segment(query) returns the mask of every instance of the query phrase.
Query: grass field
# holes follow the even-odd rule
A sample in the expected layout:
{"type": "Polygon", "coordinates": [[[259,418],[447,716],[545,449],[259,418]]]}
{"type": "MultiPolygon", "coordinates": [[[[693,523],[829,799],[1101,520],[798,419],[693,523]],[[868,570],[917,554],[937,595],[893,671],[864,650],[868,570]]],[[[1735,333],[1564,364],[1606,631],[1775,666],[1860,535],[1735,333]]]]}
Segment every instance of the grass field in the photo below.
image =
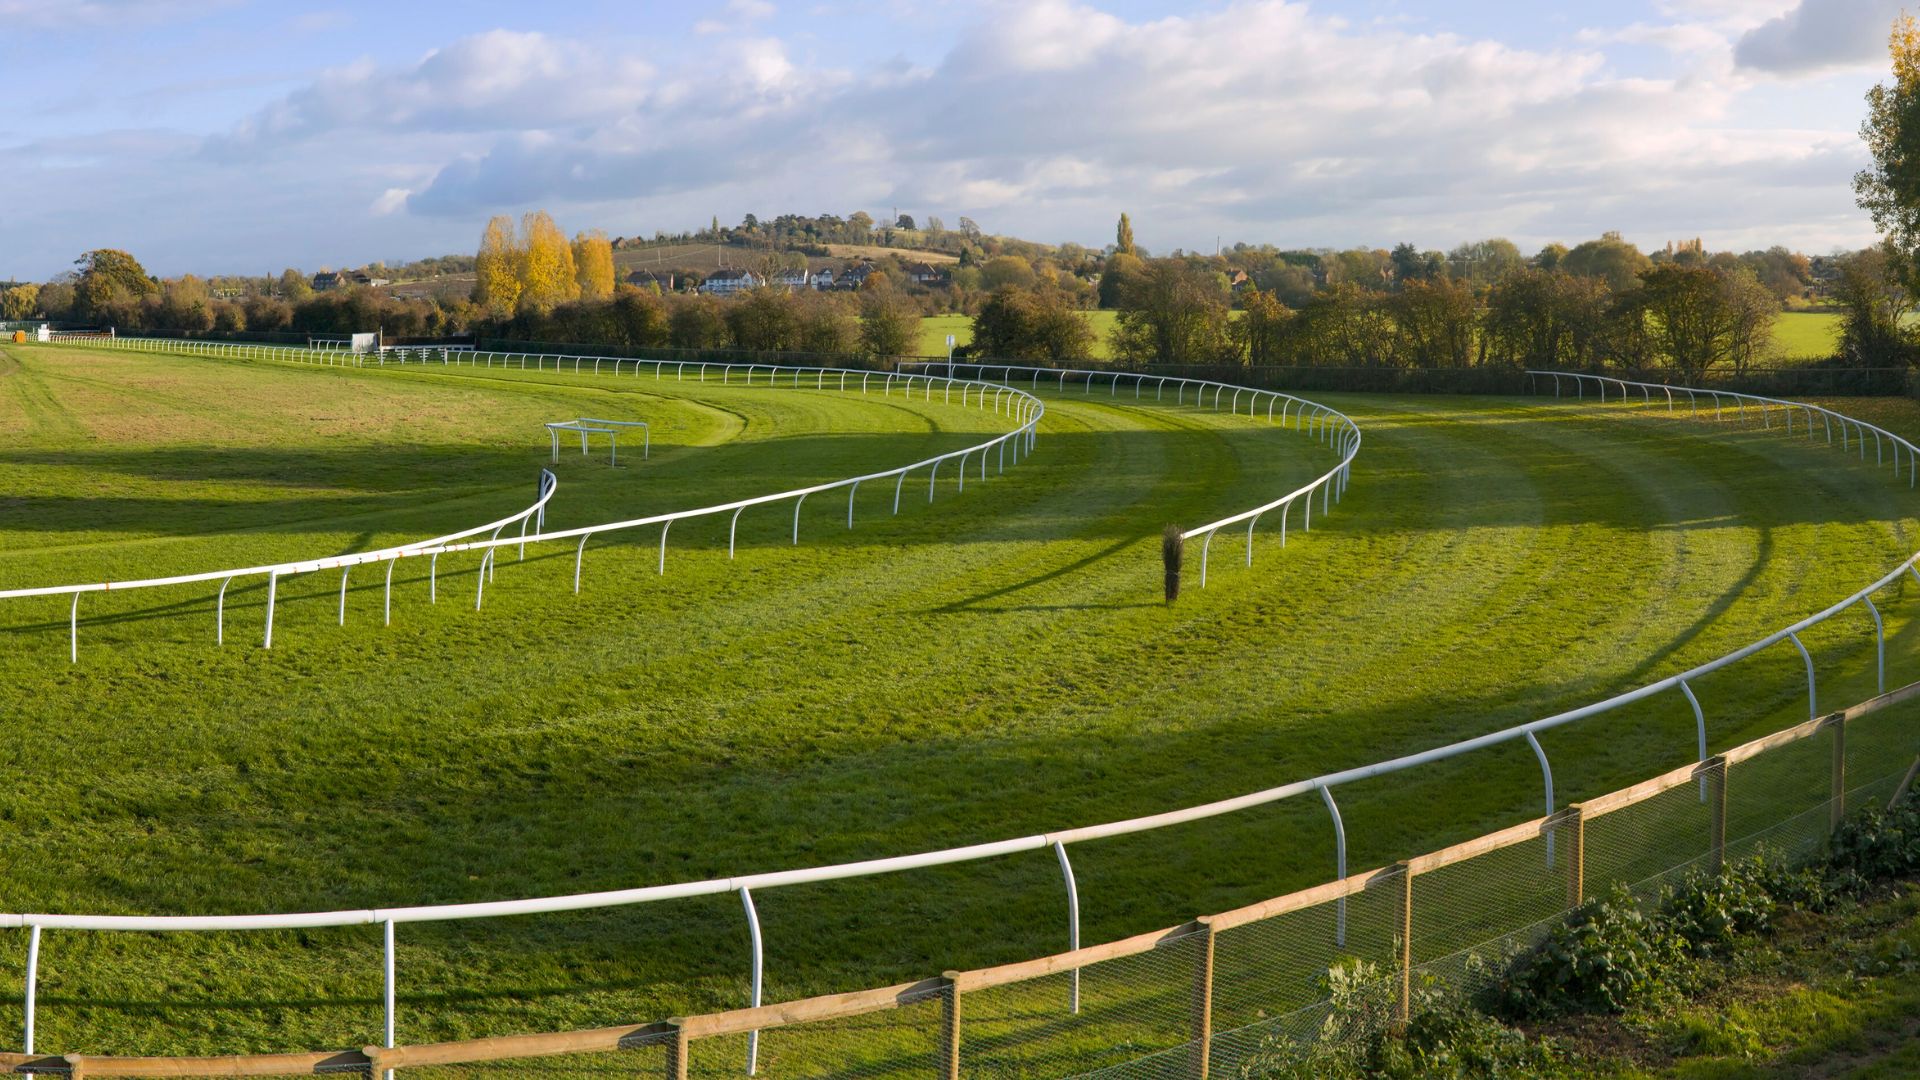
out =
{"type": "MultiPolygon", "coordinates": [[[[956,345],[966,345],[972,342],[972,320],[971,316],[947,314],[923,317],[917,353],[926,356],[944,356],[946,352],[946,337],[953,334],[956,345]]],[[[1110,334],[1118,313],[1111,310],[1093,310],[1079,313],[1089,324],[1094,336],[1089,358],[1102,360],[1111,359],[1110,334]]]]}
{"type": "MultiPolygon", "coordinates": [[[[1832,355],[1840,332],[1841,316],[1830,312],[1783,312],[1775,323],[1772,353],[1780,360],[1817,359],[1832,355]]],[[[946,354],[945,337],[951,333],[960,346],[972,341],[971,317],[962,315],[924,316],[917,351],[920,355],[937,356],[946,354]]],[[[1094,331],[1095,339],[1089,356],[1094,359],[1111,359],[1110,336],[1117,312],[1108,309],[1082,312],[1094,331]]]]}
{"type": "MultiPolygon", "coordinates": [[[[1846,595],[1914,549],[1914,495],[1868,465],[1774,435],[1525,400],[1338,396],[1368,439],[1345,502],[1282,550],[1269,524],[1250,569],[1238,534],[1215,543],[1211,588],[1159,603],[1160,527],[1209,520],[1289,489],[1332,464],[1325,447],[1247,419],[1045,390],[1050,409],[1030,463],[887,516],[888,493],[862,490],[852,531],[837,500],[805,508],[797,547],[785,507],[741,518],[739,559],[727,561],[725,523],[676,526],[662,577],[651,532],[589,546],[581,595],[571,594],[571,549],[504,558],[480,612],[471,605],[475,560],[442,559],[437,606],[418,565],[396,573],[393,626],[380,626],[378,577],[356,578],[342,629],[331,574],[282,583],[272,651],[256,647],[265,590],[236,584],[227,597],[227,646],[213,645],[213,589],[84,597],[80,664],[67,664],[65,601],[10,601],[0,612],[0,746],[16,773],[0,797],[12,911],[226,913],[485,900],[652,884],[909,852],[1169,809],[1418,749],[1573,706],[1717,655],[1846,595]]],[[[547,522],[558,528],[723,500],[896,464],[1003,429],[990,412],[813,391],[462,369],[350,370],[8,345],[0,354],[0,588],[182,571],[339,552],[447,531],[524,506],[548,451],[541,421],[586,415],[649,420],[653,460],[618,470],[569,454],[547,522]]],[[[48,932],[41,964],[40,1047],[91,1053],[204,1052],[358,1046],[378,1039],[381,950],[374,929],[181,936],[48,932]]],[[[635,909],[401,928],[400,1038],[409,1041],[641,1021],[744,1003],[747,939],[736,899],[724,897],[635,909]]],[[[1064,901],[1051,855],[760,893],[770,1000],[897,981],[1064,948],[1064,901]]],[[[1074,850],[1088,943],[1266,897],[1331,875],[1333,838],[1319,803],[1302,801],[1074,850]]],[[[1340,791],[1354,867],[1376,865],[1539,812],[1538,771],[1524,745],[1340,791]]],[[[1682,700],[1658,700],[1545,737],[1565,802],[1691,759],[1691,716],[1682,700]]],[[[1805,716],[1799,658],[1783,648],[1695,684],[1720,747],[1805,716]]],[[[1811,630],[1825,706],[1872,692],[1870,623],[1811,630]]],[[[1894,684],[1920,673],[1908,584],[1883,593],[1894,684]]],[[[0,964],[0,1042],[19,1027],[19,964],[0,964]]],[[[1909,433],[1920,428],[1912,402],[1841,403],[1909,433]]]]}
{"type": "Polygon", "coordinates": [[[1834,354],[1841,330],[1842,316],[1831,312],[1806,312],[1788,311],[1781,314],[1775,322],[1773,351],[1782,359],[1804,359],[1828,357],[1834,354]]]}

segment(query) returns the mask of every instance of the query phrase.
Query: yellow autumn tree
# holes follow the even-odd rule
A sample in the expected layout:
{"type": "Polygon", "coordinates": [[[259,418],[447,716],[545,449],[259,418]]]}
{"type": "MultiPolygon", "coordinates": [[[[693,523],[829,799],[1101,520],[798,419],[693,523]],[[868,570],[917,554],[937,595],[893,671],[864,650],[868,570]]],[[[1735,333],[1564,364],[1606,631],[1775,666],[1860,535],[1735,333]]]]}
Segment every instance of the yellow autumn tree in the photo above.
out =
{"type": "Polygon", "coordinates": [[[576,235],[571,246],[580,296],[585,299],[598,300],[610,297],[614,288],[615,272],[611,244],[603,231],[597,230],[576,235]]]}
{"type": "Polygon", "coordinates": [[[495,216],[487,223],[476,259],[476,281],[474,302],[495,317],[511,316],[516,309],[523,291],[522,268],[525,253],[515,234],[512,220],[505,216],[495,216]]]}
{"type": "Polygon", "coordinates": [[[521,242],[525,252],[522,265],[520,307],[546,312],[559,304],[578,298],[580,294],[572,247],[564,234],[545,211],[534,211],[523,216],[521,242]]]}

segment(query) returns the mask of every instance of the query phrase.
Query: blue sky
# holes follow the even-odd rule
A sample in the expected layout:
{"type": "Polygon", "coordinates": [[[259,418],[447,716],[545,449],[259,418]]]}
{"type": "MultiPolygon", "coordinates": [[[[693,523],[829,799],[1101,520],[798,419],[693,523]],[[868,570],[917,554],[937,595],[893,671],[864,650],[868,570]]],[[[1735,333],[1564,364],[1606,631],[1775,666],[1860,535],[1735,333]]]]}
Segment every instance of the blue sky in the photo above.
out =
{"type": "Polygon", "coordinates": [[[1160,4],[1143,2],[901,3],[714,0],[710,3],[273,3],[244,0],[0,0],[8,108],[0,114],[0,277],[46,278],[91,247],[128,247],[158,273],[261,273],[471,250],[488,215],[545,207],[566,227],[628,235],[785,211],[970,216],[994,232],[1102,244],[1122,209],[1150,249],[1210,248],[1216,236],[1291,246],[1414,243],[1433,248],[1498,234],[1529,246],[1617,229],[1646,246],[1699,234],[1715,249],[1783,243],[1816,252],[1868,242],[1871,228],[1850,200],[1862,93],[1883,75],[1885,30],[1900,4],[1886,0],[1577,0],[1563,4],[1390,0],[1160,4]]]}

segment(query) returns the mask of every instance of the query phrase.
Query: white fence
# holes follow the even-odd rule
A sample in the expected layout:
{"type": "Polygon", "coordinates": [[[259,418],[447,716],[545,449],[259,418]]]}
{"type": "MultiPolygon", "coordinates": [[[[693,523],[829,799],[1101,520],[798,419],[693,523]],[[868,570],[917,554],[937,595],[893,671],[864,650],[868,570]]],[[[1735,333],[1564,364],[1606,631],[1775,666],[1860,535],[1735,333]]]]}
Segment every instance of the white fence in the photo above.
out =
{"type": "MultiPolygon", "coordinates": [[[[763,937],[751,894],[757,890],[902,872],[924,868],[1048,851],[1058,864],[1065,890],[1068,939],[1079,947],[1079,897],[1068,852],[1069,846],[1222,816],[1298,796],[1317,794],[1328,811],[1336,842],[1336,872],[1347,877],[1345,833],[1333,788],[1346,783],[1398,772],[1515,741],[1526,741],[1540,765],[1547,814],[1556,811],[1551,764],[1537,734],[1673,690],[1683,695],[1694,713],[1700,759],[1707,758],[1705,713],[1689,682],[1782,642],[1792,642],[1806,664],[1810,718],[1818,713],[1815,669],[1798,633],[1857,606],[1873,615],[1884,691],[1884,634],[1872,595],[1910,572],[1920,578],[1912,555],[1882,578],[1826,609],[1712,661],[1586,706],[1437,748],[1203,804],[1145,816],[953,848],[825,866],[601,892],[490,902],[296,913],[222,916],[110,916],[36,913],[0,915],[0,926],[28,928],[30,934],[25,982],[26,1050],[32,1051],[40,933],[47,928],[105,932],[195,932],[379,925],[385,946],[384,997],[385,1043],[393,1045],[396,1028],[394,938],[400,924],[564,912],[727,894],[738,895],[751,934],[752,1005],[760,1005],[763,937]]],[[[1876,426],[1815,406],[1720,391],[1696,391],[1759,409],[1769,427],[1774,409],[1810,419],[1840,426],[1843,440],[1871,436],[1893,447],[1896,469],[1903,450],[1912,470],[1916,452],[1914,445],[1876,426]]],[[[1576,374],[1540,372],[1578,386],[1601,385],[1643,389],[1647,400],[1669,388],[1576,374]]],[[[998,440],[1029,441],[1041,407],[1037,400],[1025,406],[1023,426],[998,440]]],[[[735,506],[802,496],[792,492],[691,513],[718,513],[735,506]]],[[[615,523],[545,538],[627,527],[629,523],[615,523]]],[[[1351,464],[1349,452],[1321,485],[1351,464]]],[[[677,362],[621,361],[654,366],[656,372],[677,362]]],[[[488,549],[509,540],[470,545],[488,549]]],[[[970,384],[983,398],[989,386],[970,384]]],[[[1226,519],[1207,528],[1223,527],[1236,519],[1226,519]]],[[[850,485],[865,477],[821,487],[850,485]]],[[[961,453],[983,453],[977,446],[961,453]]]]}
{"type": "MultiPolygon", "coordinates": [[[[728,558],[734,557],[739,516],[750,507],[793,502],[792,543],[799,543],[800,510],[809,495],[847,489],[847,525],[853,528],[855,500],[860,484],[896,478],[892,513],[898,514],[905,479],[924,469],[928,479],[927,502],[933,501],[941,465],[950,461],[962,492],[972,458],[985,482],[991,456],[1004,473],[1010,452],[1015,465],[1034,447],[1044,408],[1035,396],[1008,386],[924,375],[755,364],[697,364],[696,376],[703,382],[711,367],[725,384],[742,368],[745,385],[849,390],[849,380],[857,376],[860,393],[875,389],[888,397],[898,383],[904,395],[931,401],[936,387],[950,403],[953,388],[961,388],[960,406],[989,407],[1017,424],[1011,431],[981,443],[878,472],[704,507],[551,532],[544,531],[544,510],[557,485],[550,472],[543,470],[538,502],[502,520],[419,542],[342,556],[145,579],[0,590],[0,600],[70,594],[70,661],[78,662],[79,595],[222,581],[216,605],[216,643],[224,641],[224,595],[233,578],[267,577],[268,595],[263,647],[271,648],[275,597],[280,576],[341,568],[340,621],[344,626],[348,579],[352,566],[386,562],[384,616],[390,623],[392,571],[401,559],[427,557],[431,598],[437,602],[437,561],[442,554],[473,551],[482,553],[474,606],[479,609],[500,548],[518,545],[523,559],[526,545],[577,539],[573,589],[579,592],[586,542],[596,535],[659,525],[660,529],[658,572],[664,574],[669,531],[675,522],[730,513],[728,558]],[[500,532],[517,521],[522,528],[518,536],[500,537],[500,532]],[[529,519],[540,523],[528,534],[529,519]],[[488,532],[486,540],[467,539],[488,532]],[[755,381],[764,370],[767,382],[755,381]]],[[[88,347],[317,363],[333,366],[364,366],[368,355],[383,367],[389,356],[260,345],[90,337],[88,347]]],[[[599,357],[433,351],[413,361],[427,364],[484,366],[555,362],[556,369],[578,371],[591,359],[593,370],[618,375],[627,364],[636,377],[648,366],[658,380],[669,367],[683,380],[688,363],[599,357]]],[[[606,420],[571,421],[584,438],[588,431],[608,431],[606,420]]],[[[414,359],[396,354],[394,366],[414,359]]]]}
{"type": "Polygon", "coordinates": [[[1303,531],[1311,529],[1312,495],[1321,494],[1323,515],[1337,502],[1350,481],[1352,463],[1363,441],[1359,427],[1345,414],[1315,402],[1277,391],[1204,380],[1111,370],[1028,367],[1008,365],[925,361],[914,366],[936,369],[966,369],[983,378],[996,371],[1010,385],[1016,373],[1028,376],[1036,392],[1043,377],[1056,381],[1056,389],[1064,393],[1071,376],[1084,387],[1083,394],[1091,396],[1096,383],[1104,380],[1113,399],[1123,383],[1131,386],[1133,400],[1144,400],[1144,389],[1152,386],[1156,403],[1164,403],[1165,389],[1175,389],[1174,405],[1182,405],[1189,389],[1195,394],[1194,405],[1219,410],[1227,392],[1233,392],[1226,408],[1236,416],[1243,394],[1247,400],[1249,418],[1258,416],[1263,402],[1266,421],[1275,422],[1275,406],[1279,406],[1278,423],[1284,428],[1291,412],[1295,428],[1310,433],[1339,452],[1338,465],[1312,481],[1272,501],[1181,533],[1183,541],[1203,535],[1200,586],[1206,587],[1210,545],[1221,528],[1247,523],[1246,564],[1252,565],[1255,529],[1261,517],[1277,509],[1281,512],[1280,545],[1285,548],[1290,510],[1297,500],[1303,505],[1303,531]]]}

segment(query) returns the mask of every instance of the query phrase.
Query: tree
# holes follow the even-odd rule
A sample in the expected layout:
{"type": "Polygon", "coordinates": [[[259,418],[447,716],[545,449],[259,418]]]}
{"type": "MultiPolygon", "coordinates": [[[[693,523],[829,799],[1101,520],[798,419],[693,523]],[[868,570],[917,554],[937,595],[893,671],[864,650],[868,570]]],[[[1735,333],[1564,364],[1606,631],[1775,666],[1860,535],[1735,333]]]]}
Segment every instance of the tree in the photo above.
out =
{"type": "Polygon", "coordinates": [[[1484,348],[1489,361],[1520,366],[1582,368],[1594,365],[1606,327],[1610,294],[1604,281],[1545,269],[1526,269],[1510,275],[1489,292],[1483,327],[1484,348]]]}
{"type": "Polygon", "coordinates": [[[861,348],[874,357],[908,356],[916,346],[920,323],[920,314],[907,297],[895,291],[863,293],[860,338],[861,348]]]}
{"type": "Polygon", "coordinates": [[[1285,336],[1295,314],[1275,294],[1255,287],[1246,290],[1241,299],[1242,318],[1232,325],[1248,363],[1254,365],[1276,364],[1282,361],[1285,336]]]}
{"type": "Polygon", "coordinates": [[[1601,238],[1581,243],[1566,253],[1558,262],[1559,268],[1574,275],[1598,278],[1606,283],[1611,291],[1618,293],[1634,288],[1640,276],[1651,264],[1650,260],[1633,245],[1624,241],[1618,232],[1606,232],[1601,238]]]}
{"type": "Polygon", "coordinates": [[[296,303],[310,298],[313,294],[309,278],[302,272],[294,268],[288,268],[283,271],[278,280],[277,293],[284,300],[290,303],[296,303]]]}
{"type": "Polygon", "coordinates": [[[1894,21],[1888,41],[1894,79],[1892,84],[1878,84],[1867,92],[1868,114],[1859,131],[1869,150],[1870,166],[1856,174],[1853,181],[1857,204],[1867,211],[1886,242],[1890,265],[1910,294],[1920,294],[1920,27],[1911,16],[1904,13],[1894,21]]]}
{"type": "Polygon", "coordinates": [[[1303,365],[1376,366],[1392,362],[1395,342],[1393,324],[1382,295],[1349,282],[1340,282],[1310,298],[1299,310],[1285,338],[1286,356],[1294,363],[1303,365]]]}
{"type": "Polygon", "coordinates": [[[1469,281],[1483,288],[1521,267],[1526,262],[1516,245],[1505,239],[1497,237],[1481,241],[1463,244],[1455,248],[1448,256],[1449,269],[1455,277],[1469,281]]]}
{"type": "Polygon", "coordinates": [[[1098,288],[1098,303],[1101,308],[1115,309],[1120,306],[1129,282],[1145,272],[1146,267],[1144,261],[1129,253],[1117,251],[1105,260],[1098,288]]]}
{"type": "Polygon", "coordinates": [[[1017,255],[1001,255],[988,260],[982,268],[983,282],[989,290],[1003,287],[1032,288],[1035,278],[1033,267],[1029,261],[1017,255]]]}
{"type": "Polygon", "coordinates": [[[516,311],[523,288],[521,270],[524,254],[510,218],[502,215],[490,219],[484,230],[475,264],[476,282],[474,292],[474,303],[494,318],[508,318],[516,311]]]}
{"type": "Polygon", "coordinates": [[[672,347],[691,349],[707,349],[724,347],[728,339],[728,327],[720,308],[720,302],[712,297],[697,295],[683,298],[673,305],[669,318],[669,334],[672,347]]]}
{"type": "Polygon", "coordinates": [[[865,242],[869,237],[874,224],[874,219],[864,211],[857,211],[847,218],[847,223],[851,237],[855,243],[865,242]]]}
{"type": "Polygon", "coordinates": [[[79,268],[75,286],[74,310],[82,318],[94,318],[111,307],[133,304],[158,292],[159,286],[132,255],[119,249],[97,249],[83,254],[74,264],[79,268]]]}
{"type": "Polygon", "coordinates": [[[630,349],[655,347],[669,344],[671,337],[666,306],[656,291],[624,285],[617,289],[611,304],[610,318],[618,338],[616,343],[630,349]]]}
{"type": "Polygon", "coordinates": [[[849,356],[859,351],[861,346],[861,324],[850,309],[851,300],[842,295],[833,295],[812,290],[808,290],[786,296],[794,325],[792,345],[801,351],[820,356],[849,356]]]}
{"type": "Polygon", "coordinates": [[[894,227],[905,230],[916,230],[916,226],[914,218],[909,214],[902,214],[898,215],[894,227]]]}
{"type": "Polygon", "coordinates": [[[1229,332],[1228,293],[1215,274],[1202,267],[1182,260],[1160,259],[1147,264],[1145,271],[1131,280],[1122,295],[1119,314],[1110,336],[1116,356],[1135,363],[1159,362],[1173,364],[1213,363],[1237,354],[1229,332]]]}
{"type": "Polygon", "coordinates": [[[1436,251],[1421,252],[1410,243],[1403,242],[1391,250],[1390,257],[1395,279],[1401,283],[1438,277],[1445,273],[1446,265],[1445,257],[1436,251]]]}
{"type": "Polygon", "coordinates": [[[796,343],[796,322],[793,309],[785,292],[774,288],[754,288],[728,304],[725,313],[725,321],[738,348],[757,351],[779,351],[792,348],[796,343]]]}
{"type": "Polygon", "coordinates": [[[1830,295],[1843,310],[1843,326],[1839,349],[1840,356],[1862,366],[1906,366],[1917,357],[1914,336],[1902,326],[1902,319],[1914,307],[1913,297],[1894,268],[1898,260],[1884,248],[1870,248],[1844,259],[1830,295]]]}
{"type": "Polygon", "coordinates": [[[1117,227],[1115,253],[1133,257],[1137,256],[1133,231],[1128,215],[1124,212],[1120,214],[1117,227]]]}
{"type": "Polygon", "coordinates": [[[37,285],[28,283],[15,286],[0,294],[0,319],[8,321],[21,321],[32,317],[38,310],[41,288],[37,285]]]}
{"type": "Polygon", "coordinates": [[[1707,267],[1670,263],[1655,266],[1642,274],[1638,300],[1649,317],[1646,323],[1653,342],[1674,366],[1690,377],[1727,360],[1742,368],[1762,351],[1770,339],[1770,327],[1779,307],[1751,275],[1743,272],[1726,273],[1707,267]]]}
{"type": "Polygon", "coordinates": [[[1388,303],[1396,333],[1396,354],[1403,363],[1425,368],[1470,366],[1474,361],[1482,308],[1471,287],[1463,281],[1444,277],[1407,283],[1388,303]]]}
{"type": "Polygon", "coordinates": [[[249,297],[245,304],[246,322],[248,327],[257,331],[272,331],[285,330],[291,323],[294,309],[286,300],[263,296],[249,297]]]}
{"type": "Polygon", "coordinates": [[[162,327],[193,332],[204,332],[213,328],[216,322],[211,293],[204,281],[192,275],[187,275],[163,283],[157,319],[162,327]]]}
{"type": "Polygon", "coordinates": [[[523,216],[520,243],[522,249],[520,306],[546,312],[559,304],[578,298],[580,291],[571,245],[546,211],[533,211],[523,216]]]}
{"type": "Polygon", "coordinates": [[[973,351],[975,355],[1013,359],[1031,359],[1057,362],[1084,357],[1090,350],[1093,334],[1085,319],[1068,305],[1063,295],[1053,290],[1030,291],[1004,286],[992,292],[973,319],[973,351]]]}
{"type": "Polygon", "coordinates": [[[589,233],[576,234],[572,244],[572,251],[579,297],[589,300],[602,300],[611,297],[614,288],[615,270],[611,244],[603,231],[596,229],[589,233]]]}

